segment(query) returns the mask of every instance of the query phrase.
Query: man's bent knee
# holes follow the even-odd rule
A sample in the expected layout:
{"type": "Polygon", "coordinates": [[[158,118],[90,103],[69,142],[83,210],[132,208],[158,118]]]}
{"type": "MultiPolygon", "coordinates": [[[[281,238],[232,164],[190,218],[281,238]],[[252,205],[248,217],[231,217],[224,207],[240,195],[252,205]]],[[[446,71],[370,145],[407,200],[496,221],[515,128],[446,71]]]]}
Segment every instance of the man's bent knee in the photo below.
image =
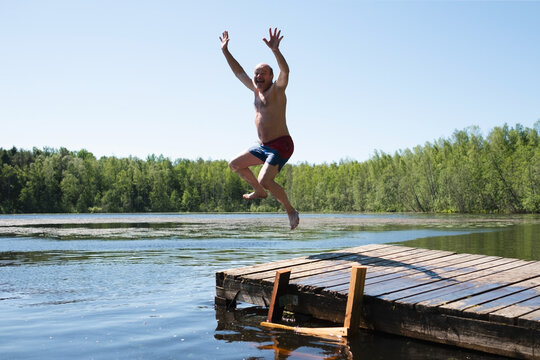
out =
{"type": "Polygon", "coordinates": [[[267,177],[259,177],[258,181],[261,186],[267,190],[271,190],[270,189],[274,184],[276,184],[273,178],[267,177]]]}
{"type": "Polygon", "coordinates": [[[237,172],[243,168],[242,163],[236,159],[234,159],[230,161],[228,165],[229,165],[229,167],[232,171],[237,172]]]}
{"type": "Polygon", "coordinates": [[[274,180],[276,175],[277,175],[277,166],[272,165],[268,165],[270,166],[263,168],[257,180],[265,189],[269,190],[272,186],[276,184],[274,180]]]}

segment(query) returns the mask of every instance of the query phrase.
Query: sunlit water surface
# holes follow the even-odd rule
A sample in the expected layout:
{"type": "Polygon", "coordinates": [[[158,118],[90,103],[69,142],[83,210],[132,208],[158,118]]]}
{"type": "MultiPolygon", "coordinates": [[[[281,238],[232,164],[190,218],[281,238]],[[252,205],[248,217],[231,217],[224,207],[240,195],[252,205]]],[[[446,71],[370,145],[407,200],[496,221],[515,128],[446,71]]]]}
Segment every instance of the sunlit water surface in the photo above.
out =
{"type": "Polygon", "coordinates": [[[393,215],[305,215],[298,229],[292,232],[287,229],[284,214],[249,215],[245,214],[215,215],[134,214],[130,215],[34,215],[0,216],[0,358],[7,359],[303,359],[494,359],[498,357],[397,337],[363,332],[346,344],[262,328],[257,324],[266,318],[264,309],[247,306],[231,312],[214,308],[215,273],[221,270],[374,243],[398,243],[409,246],[540,260],[540,223],[537,217],[500,217],[496,218],[393,215]]]}

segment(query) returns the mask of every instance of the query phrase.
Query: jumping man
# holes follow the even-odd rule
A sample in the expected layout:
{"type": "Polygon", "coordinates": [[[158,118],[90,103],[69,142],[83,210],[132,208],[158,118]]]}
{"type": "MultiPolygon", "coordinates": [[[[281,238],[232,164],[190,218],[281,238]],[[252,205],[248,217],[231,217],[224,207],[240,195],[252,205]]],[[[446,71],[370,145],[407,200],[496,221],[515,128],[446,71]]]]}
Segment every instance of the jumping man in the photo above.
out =
{"type": "Polygon", "coordinates": [[[249,77],[242,67],[234,58],[228,50],[229,36],[225,30],[220,38],[222,51],[235,76],[249,89],[254,92],[255,118],[255,124],[259,139],[261,144],[251,148],[239,155],[229,163],[230,168],[234,171],[253,188],[253,192],[242,196],[247,200],[267,197],[267,190],[283,205],[287,212],[291,230],[296,228],[299,223],[299,215],[295,208],[291,205],[283,188],[273,180],[294,151],[294,145],[286,124],[286,99],[285,90],[288,84],[289,72],[289,67],[279,49],[279,44],[283,37],[276,27],[272,34],[272,29],[269,30],[269,41],[265,37],[263,40],[272,51],[277,61],[280,71],[275,82],[273,80],[273,70],[268,64],[262,63],[255,67],[253,80],[249,77]],[[257,179],[248,167],[264,164],[257,179]]]}

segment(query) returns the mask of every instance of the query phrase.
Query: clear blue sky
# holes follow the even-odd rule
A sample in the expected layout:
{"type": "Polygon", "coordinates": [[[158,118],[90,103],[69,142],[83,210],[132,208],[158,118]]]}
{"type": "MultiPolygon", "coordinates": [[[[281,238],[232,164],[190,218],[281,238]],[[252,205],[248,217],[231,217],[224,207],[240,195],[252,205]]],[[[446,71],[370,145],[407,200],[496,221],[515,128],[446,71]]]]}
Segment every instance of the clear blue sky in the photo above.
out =
{"type": "Polygon", "coordinates": [[[228,30],[231,38],[229,49],[250,75],[256,63],[267,62],[278,69],[272,54],[262,40],[270,26],[282,29],[281,49],[290,66],[287,120],[297,148],[290,163],[323,163],[344,159],[367,160],[378,150],[390,153],[443,138],[469,126],[479,126],[484,137],[495,126],[522,124],[531,128],[540,117],[540,2],[494,1],[268,1],[181,1],[165,0],[141,1],[77,0],[0,0],[0,147],[86,149],[98,156],[136,156],[144,160],[149,153],[174,158],[229,159],[256,142],[252,94],[232,74],[221,52],[219,38],[223,30],[228,30]]]}

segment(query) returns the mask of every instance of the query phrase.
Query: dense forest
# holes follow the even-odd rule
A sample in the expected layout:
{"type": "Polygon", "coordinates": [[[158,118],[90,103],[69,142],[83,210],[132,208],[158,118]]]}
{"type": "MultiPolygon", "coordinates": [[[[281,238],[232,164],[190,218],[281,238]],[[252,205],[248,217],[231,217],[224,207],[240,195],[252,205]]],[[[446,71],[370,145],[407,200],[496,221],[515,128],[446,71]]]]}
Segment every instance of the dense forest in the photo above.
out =
{"type": "MultiPolygon", "coordinates": [[[[492,129],[486,139],[475,126],[456,132],[449,138],[442,138],[434,142],[389,154],[377,152],[366,162],[343,160],[338,163],[286,165],[278,176],[277,181],[284,186],[294,206],[301,211],[318,212],[350,211],[371,212],[540,213],[540,149],[539,142],[540,120],[533,129],[517,125],[513,128],[506,125],[492,129]]],[[[226,161],[213,161],[180,159],[173,161],[162,156],[149,156],[145,161],[137,158],[96,157],[86,150],[72,151],[65,149],[35,148],[31,151],[15,148],[9,149],[0,148],[0,213],[115,212],[213,212],[278,211],[280,206],[273,197],[246,203],[241,195],[251,189],[229,169],[226,161]]]]}

